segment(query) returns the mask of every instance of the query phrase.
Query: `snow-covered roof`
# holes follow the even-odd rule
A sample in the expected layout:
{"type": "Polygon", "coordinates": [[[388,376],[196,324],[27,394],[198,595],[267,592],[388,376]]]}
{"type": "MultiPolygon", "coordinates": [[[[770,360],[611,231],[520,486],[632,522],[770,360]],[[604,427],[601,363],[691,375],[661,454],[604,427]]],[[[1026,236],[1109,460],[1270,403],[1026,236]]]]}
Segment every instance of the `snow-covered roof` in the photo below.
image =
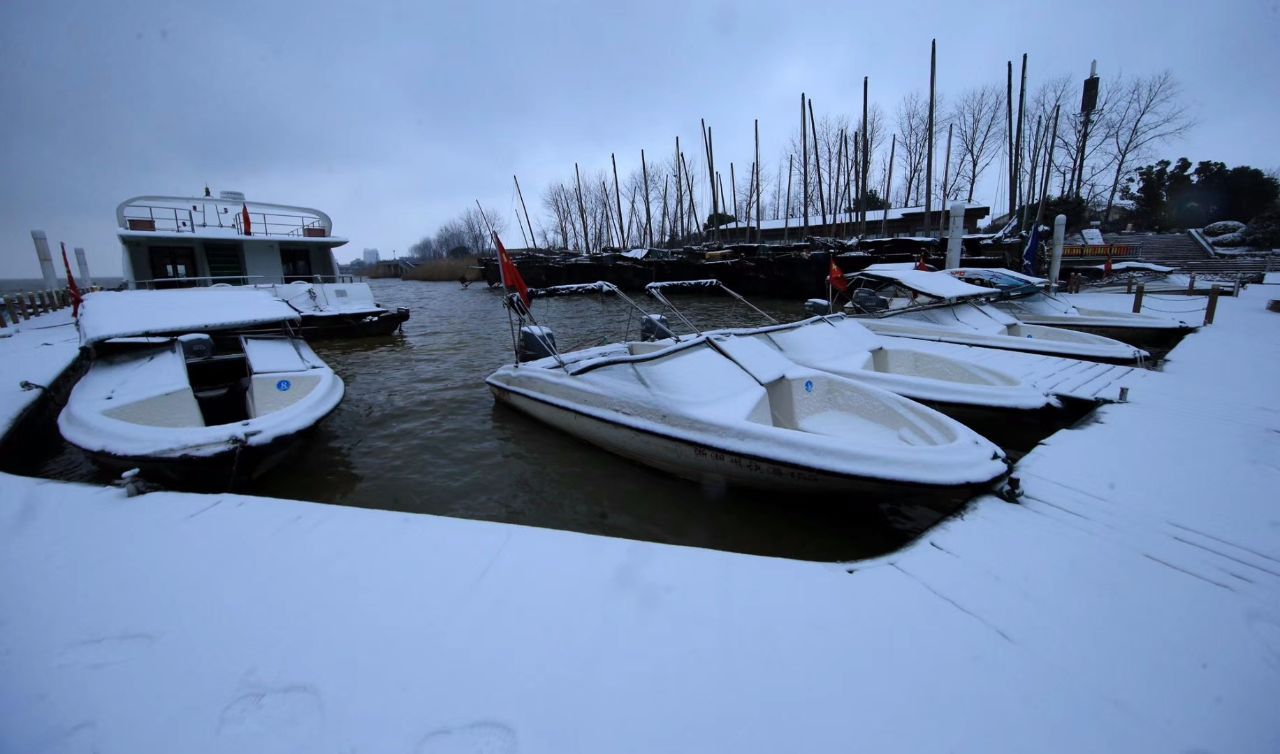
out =
{"type": "Polygon", "coordinates": [[[220,330],[299,321],[298,312],[266,291],[250,288],[190,288],[192,289],[108,291],[87,294],[79,324],[82,342],[87,345],[114,338],[220,330]]]}
{"type": "Polygon", "coordinates": [[[907,270],[881,270],[866,272],[874,277],[888,279],[914,291],[937,298],[945,299],[968,298],[993,295],[990,289],[965,283],[944,272],[929,272],[909,269],[907,270]]]}

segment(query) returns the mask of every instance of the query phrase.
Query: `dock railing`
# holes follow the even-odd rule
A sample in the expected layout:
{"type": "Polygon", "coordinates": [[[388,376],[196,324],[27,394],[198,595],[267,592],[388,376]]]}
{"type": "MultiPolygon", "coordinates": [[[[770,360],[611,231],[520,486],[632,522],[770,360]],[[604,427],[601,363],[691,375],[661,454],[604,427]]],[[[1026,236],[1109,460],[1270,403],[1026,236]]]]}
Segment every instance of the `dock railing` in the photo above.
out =
{"type": "Polygon", "coordinates": [[[215,287],[254,285],[279,285],[292,283],[337,284],[360,282],[361,276],[349,274],[327,275],[253,276],[244,275],[236,276],[204,276],[156,278],[132,281],[131,285],[135,288],[148,290],[174,288],[215,287]]]}
{"type": "Polygon", "coordinates": [[[11,325],[16,325],[25,320],[29,320],[37,316],[71,306],[72,298],[69,288],[51,290],[8,292],[0,294],[0,328],[6,328],[11,325]]]}
{"type": "Polygon", "coordinates": [[[118,226],[123,230],[165,233],[194,233],[221,230],[241,236],[324,238],[331,236],[332,224],[328,215],[318,210],[301,207],[224,199],[157,196],[139,196],[128,200],[117,207],[118,226]],[[249,218],[248,233],[244,229],[244,215],[246,210],[249,218]]]}

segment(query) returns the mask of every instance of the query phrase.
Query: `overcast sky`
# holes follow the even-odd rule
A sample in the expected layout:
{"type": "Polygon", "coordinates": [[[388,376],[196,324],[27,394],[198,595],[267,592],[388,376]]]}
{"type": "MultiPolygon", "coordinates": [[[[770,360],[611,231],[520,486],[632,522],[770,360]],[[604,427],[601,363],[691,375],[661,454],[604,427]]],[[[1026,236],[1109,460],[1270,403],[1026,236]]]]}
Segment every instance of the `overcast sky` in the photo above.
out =
{"type": "Polygon", "coordinates": [[[861,76],[870,75],[872,97],[890,113],[903,92],[927,89],[929,40],[938,38],[940,92],[1004,81],[1005,61],[1030,52],[1030,84],[1065,72],[1082,79],[1096,57],[1101,75],[1150,73],[1169,67],[1182,84],[1199,125],[1163,154],[1272,168],[1280,166],[1275,140],[1280,2],[1186,1],[1035,3],[751,3],[463,3],[193,2],[6,0],[0,4],[0,102],[5,110],[0,191],[0,277],[39,277],[29,230],[45,228],[52,242],[85,247],[96,274],[120,274],[113,208],[123,199],[140,194],[198,195],[204,188],[241,190],[251,199],[317,207],[334,217],[335,233],[351,240],[337,255],[350,260],[366,247],[401,251],[476,200],[507,213],[514,239],[512,173],[519,174],[532,213],[547,182],[572,175],[574,161],[597,170],[617,151],[620,172],[638,165],[640,148],[665,156],[677,134],[693,149],[701,116],[715,129],[717,165],[751,162],[752,118],[760,118],[766,170],[796,124],[799,92],[808,91],[820,113],[860,108],[861,76]]]}

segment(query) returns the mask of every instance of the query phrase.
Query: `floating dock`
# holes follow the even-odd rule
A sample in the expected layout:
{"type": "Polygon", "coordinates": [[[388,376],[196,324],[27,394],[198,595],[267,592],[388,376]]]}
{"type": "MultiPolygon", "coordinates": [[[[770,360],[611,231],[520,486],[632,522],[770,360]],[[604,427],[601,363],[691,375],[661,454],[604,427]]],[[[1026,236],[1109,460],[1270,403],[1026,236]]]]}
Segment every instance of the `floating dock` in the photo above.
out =
{"type": "MultiPolygon", "coordinates": [[[[504,752],[631,751],[1280,751],[1280,505],[1280,316],[1265,309],[1280,287],[1256,286],[1220,304],[1217,323],[1187,337],[1125,403],[1101,406],[1093,420],[1053,435],[1016,465],[1025,495],[1014,504],[989,495],[890,557],[845,564],[791,561],[511,525],[244,496],[155,493],[127,499],[122,491],[0,474],[0,749],[7,751],[471,751],[504,752]]],[[[52,367],[0,338],[4,379],[34,379],[52,367]]]]}

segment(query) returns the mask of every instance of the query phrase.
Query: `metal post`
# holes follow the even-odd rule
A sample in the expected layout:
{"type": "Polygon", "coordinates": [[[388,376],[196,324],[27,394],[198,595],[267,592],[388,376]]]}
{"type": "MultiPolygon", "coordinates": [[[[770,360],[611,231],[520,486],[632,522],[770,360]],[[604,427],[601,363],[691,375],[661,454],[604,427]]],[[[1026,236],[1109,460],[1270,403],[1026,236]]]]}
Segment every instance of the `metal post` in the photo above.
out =
{"type": "Polygon", "coordinates": [[[1204,324],[1208,325],[1213,323],[1220,291],[1219,286],[1215,284],[1211,288],[1205,313],[1204,324]]]}
{"type": "Polygon", "coordinates": [[[1055,217],[1052,241],[1052,252],[1049,275],[1051,291],[1056,290],[1061,266],[1067,218],[1064,214],[1059,214],[1055,217]]]}
{"type": "Polygon", "coordinates": [[[1126,281],[1126,294],[1133,294],[1133,287],[1134,281],[1132,277],[1128,277],[1126,281]]]}
{"type": "Polygon", "coordinates": [[[83,290],[87,290],[92,289],[93,284],[89,269],[85,252],[82,247],[74,247],[74,253],[80,278],[77,282],[79,287],[83,290]]]}
{"type": "Polygon", "coordinates": [[[1132,309],[1132,313],[1140,313],[1142,308],[1142,302],[1145,291],[1145,283],[1138,283],[1132,309]]]}
{"type": "Polygon", "coordinates": [[[31,234],[37,253],[46,290],[53,290],[57,285],[57,281],[51,253],[45,232],[41,230],[32,230],[31,234]]]}
{"type": "Polygon", "coordinates": [[[1187,294],[1190,295],[1194,294],[1195,288],[1196,275],[1193,271],[1189,277],[1189,283],[1187,291],[1187,294]]]}
{"type": "Polygon", "coordinates": [[[964,215],[966,206],[966,202],[956,201],[951,204],[950,211],[950,222],[946,254],[946,269],[954,269],[960,267],[962,240],[964,229],[964,215]]]}

